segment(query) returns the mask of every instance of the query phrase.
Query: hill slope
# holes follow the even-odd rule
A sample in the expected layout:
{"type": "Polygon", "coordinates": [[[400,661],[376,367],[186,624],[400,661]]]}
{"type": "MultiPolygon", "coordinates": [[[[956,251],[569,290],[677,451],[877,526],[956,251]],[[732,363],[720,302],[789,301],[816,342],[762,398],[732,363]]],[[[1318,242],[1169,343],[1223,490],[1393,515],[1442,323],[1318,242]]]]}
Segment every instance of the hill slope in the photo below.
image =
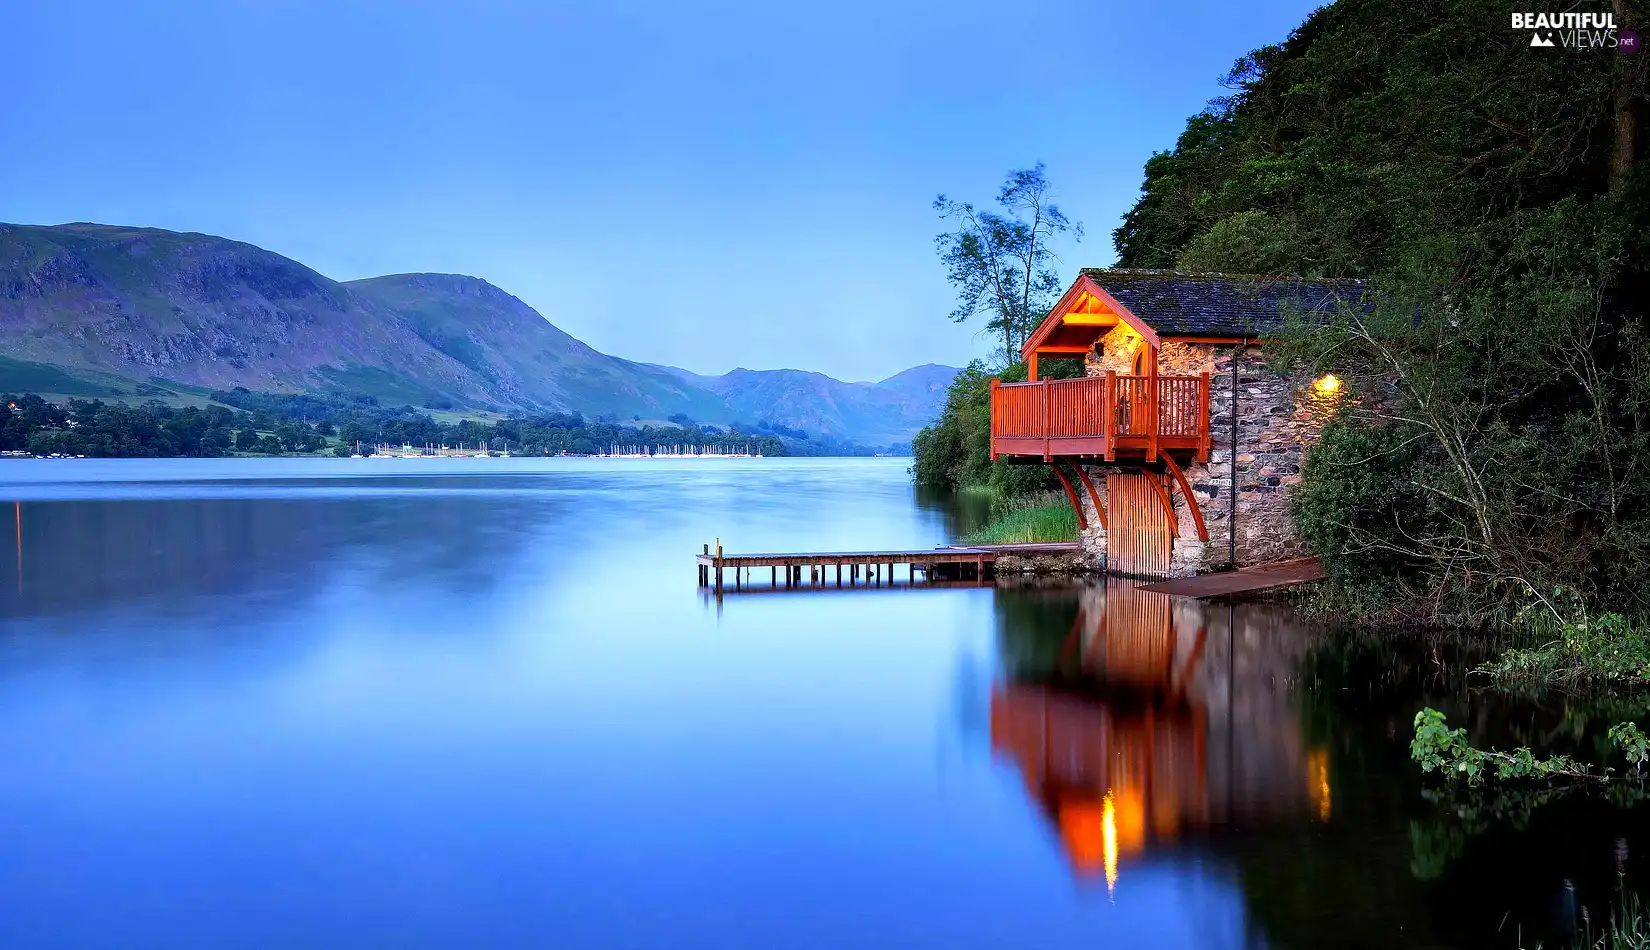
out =
{"type": "Polygon", "coordinates": [[[440,274],[403,274],[338,283],[297,262],[252,245],[205,234],[87,224],[44,226],[0,224],[0,376],[27,381],[55,380],[52,391],[68,394],[113,393],[121,380],[134,380],[136,392],[155,379],[205,389],[246,388],[260,392],[359,392],[395,404],[583,412],[587,415],[663,419],[681,412],[698,422],[767,421],[836,438],[878,445],[906,441],[936,413],[954,369],[921,366],[879,383],[844,383],[813,372],[740,370],[717,378],[603,355],[561,330],[521,300],[478,278],[440,274]]]}
{"type": "Polygon", "coordinates": [[[0,343],[11,358],[140,379],[158,378],[214,388],[243,387],[278,391],[349,388],[371,390],[371,383],[397,382],[407,398],[438,393],[473,403],[492,402],[481,380],[457,362],[427,345],[395,314],[294,261],[244,243],[198,234],[80,224],[49,227],[0,225],[0,343]]]}
{"type": "Polygon", "coordinates": [[[604,355],[562,331],[521,300],[478,278],[441,274],[402,274],[347,282],[344,286],[394,312],[426,343],[477,375],[495,399],[511,405],[539,405],[578,410],[595,416],[606,413],[662,418],[680,411],[701,422],[723,422],[731,419],[724,404],[707,392],[657,368],[604,355]]]}
{"type": "Polygon", "coordinates": [[[818,373],[789,369],[757,371],[740,368],[721,376],[706,376],[671,367],[658,367],[721,396],[728,408],[737,418],[766,421],[816,434],[880,445],[909,441],[920,428],[936,418],[956,369],[928,363],[875,383],[841,381],[818,373]]]}

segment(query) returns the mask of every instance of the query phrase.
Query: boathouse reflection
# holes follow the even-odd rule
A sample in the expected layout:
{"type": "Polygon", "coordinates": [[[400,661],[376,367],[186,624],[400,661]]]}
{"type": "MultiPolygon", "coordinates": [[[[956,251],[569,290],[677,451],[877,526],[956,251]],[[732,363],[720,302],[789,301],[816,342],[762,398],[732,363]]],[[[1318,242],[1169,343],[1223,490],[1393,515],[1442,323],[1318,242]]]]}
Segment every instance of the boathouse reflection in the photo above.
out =
{"type": "Polygon", "coordinates": [[[1006,676],[990,697],[990,734],[993,751],[1015,762],[1031,795],[1046,813],[1078,875],[1103,876],[1110,890],[1129,860],[1194,839],[1296,818],[1327,821],[1334,810],[1327,750],[1307,747],[1286,684],[1305,646],[1298,629],[1267,606],[1219,606],[1137,590],[1136,582],[1112,579],[1074,592],[1002,592],[1000,637],[1006,676]]]}

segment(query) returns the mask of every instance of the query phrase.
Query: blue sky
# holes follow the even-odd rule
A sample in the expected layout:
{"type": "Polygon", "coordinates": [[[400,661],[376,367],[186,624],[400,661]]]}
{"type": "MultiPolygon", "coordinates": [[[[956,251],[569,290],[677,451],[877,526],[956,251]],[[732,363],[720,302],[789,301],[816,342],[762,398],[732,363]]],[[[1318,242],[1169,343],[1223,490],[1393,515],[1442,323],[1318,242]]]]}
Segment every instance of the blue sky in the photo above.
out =
{"type": "Polygon", "coordinates": [[[1065,274],[1114,259],[1108,234],[1137,195],[1145,158],[1171,145],[1187,117],[1220,91],[1216,81],[1244,51],[1283,38],[1317,6],[1310,2],[971,2],[482,2],[92,2],[18,4],[7,11],[0,71],[0,221],[31,223],[91,221],[218,233],[286,254],[337,280],[420,270],[478,275],[519,296],[567,331],[605,352],[715,374],[734,368],[802,367],[849,379],[876,379],[925,361],[959,364],[989,348],[977,326],[950,324],[952,297],[934,253],[934,194],[987,201],[1008,169],[1045,161],[1064,209],[1090,231],[1083,244],[1063,248],[1065,274]]]}

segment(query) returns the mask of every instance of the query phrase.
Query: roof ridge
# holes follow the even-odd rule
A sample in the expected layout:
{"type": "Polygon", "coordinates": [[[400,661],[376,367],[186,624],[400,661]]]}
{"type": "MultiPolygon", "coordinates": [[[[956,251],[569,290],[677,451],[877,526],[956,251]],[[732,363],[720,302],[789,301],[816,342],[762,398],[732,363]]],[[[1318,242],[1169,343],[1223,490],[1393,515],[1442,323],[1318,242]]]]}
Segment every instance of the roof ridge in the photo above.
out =
{"type": "Polygon", "coordinates": [[[1330,277],[1314,278],[1289,275],[1247,274],[1240,273],[1180,270],[1172,268],[1124,268],[1086,267],[1080,269],[1080,273],[1089,276],[1108,274],[1113,275],[1186,278],[1204,280],[1248,280],[1326,284],[1365,284],[1364,278],[1344,277],[1330,277]]]}

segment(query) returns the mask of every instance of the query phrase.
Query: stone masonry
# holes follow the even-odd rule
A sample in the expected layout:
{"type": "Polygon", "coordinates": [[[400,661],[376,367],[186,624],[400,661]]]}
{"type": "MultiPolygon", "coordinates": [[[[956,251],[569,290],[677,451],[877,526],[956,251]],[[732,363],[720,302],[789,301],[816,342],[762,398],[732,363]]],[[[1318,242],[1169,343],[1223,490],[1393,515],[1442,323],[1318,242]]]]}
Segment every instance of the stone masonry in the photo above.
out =
{"type": "MultiPolygon", "coordinates": [[[[1201,509],[1210,540],[1200,543],[1189,508],[1177,488],[1171,489],[1180,527],[1170,562],[1172,576],[1186,576],[1228,566],[1232,526],[1231,489],[1234,465],[1237,484],[1235,545],[1237,566],[1274,561],[1305,553],[1293,529],[1290,510],[1291,489],[1301,482],[1300,467],[1303,450],[1317,440],[1322,426],[1342,393],[1320,394],[1308,378],[1288,378],[1268,368],[1259,345],[1183,343],[1165,339],[1160,349],[1159,374],[1169,376],[1211,374],[1210,393],[1212,451],[1207,464],[1193,463],[1182,468],[1201,509]],[[1232,360],[1237,353],[1237,441],[1234,449],[1232,437],[1232,360]]],[[[1085,360],[1088,376],[1133,373],[1135,354],[1144,341],[1127,326],[1118,326],[1101,338],[1085,360]]],[[[1083,501],[1090,524],[1082,539],[1085,559],[1092,569],[1104,568],[1107,539],[1086,496],[1083,501]]],[[[1086,467],[1104,501],[1107,465],[1086,467]]]]}

